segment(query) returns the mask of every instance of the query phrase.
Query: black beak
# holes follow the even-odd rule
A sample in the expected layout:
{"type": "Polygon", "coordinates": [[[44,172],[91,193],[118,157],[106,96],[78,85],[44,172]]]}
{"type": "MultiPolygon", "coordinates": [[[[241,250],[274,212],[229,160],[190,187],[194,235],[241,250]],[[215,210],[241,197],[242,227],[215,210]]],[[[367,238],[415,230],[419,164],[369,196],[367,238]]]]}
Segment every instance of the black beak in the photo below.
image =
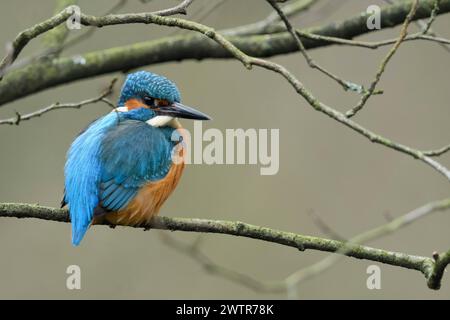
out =
{"type": "Polygon", "coordinates": [[[161,107],[157,110],[156,111],[158,115],[165,115],[180,118],[192,119],[197,120],[211,120],[211,118],[207,115],[190,107],[184,105],[176,102],[171,105],[162,107],[161,107]]]}

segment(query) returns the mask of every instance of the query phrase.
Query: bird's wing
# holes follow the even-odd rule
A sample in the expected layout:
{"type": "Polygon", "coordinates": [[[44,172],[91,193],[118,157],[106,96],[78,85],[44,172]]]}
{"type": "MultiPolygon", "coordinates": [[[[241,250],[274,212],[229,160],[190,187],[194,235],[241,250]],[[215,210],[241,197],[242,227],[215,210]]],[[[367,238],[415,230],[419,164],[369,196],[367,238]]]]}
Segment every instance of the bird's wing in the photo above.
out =
{"type": "Polygon", "coordinates": [[[114,114],[109,114],[94,122],[75,139],[68,152],[65,168],[65,188],[64,203],[69,203],[69,208],[72,227],[72,244],[78,245],[89,227],[94,214],[94,210],[97,206],[99,197],[98,192],[98,186],[101,178],[100,155],[100,148],[102,139],[108,130],[117,123],[117,116],[114,114]]]}
{"type": "MultiPolygon", "coordinates": [[[[104,137],[100,154],[101,168],[101,176],[99,188],[99,206],[107,211],[116,211],[126,207],[129,202],[135,197],[141,187],[147,183],[159,180],[166,176],[172,164],[171,155],[173,145],[163,133],[160,129],[154,128],[143,122],[131,120],[121,121],[121,123],[109,131],[104,137]]],[[[102,209],[96,211],[102,214],[102,209]]]]}

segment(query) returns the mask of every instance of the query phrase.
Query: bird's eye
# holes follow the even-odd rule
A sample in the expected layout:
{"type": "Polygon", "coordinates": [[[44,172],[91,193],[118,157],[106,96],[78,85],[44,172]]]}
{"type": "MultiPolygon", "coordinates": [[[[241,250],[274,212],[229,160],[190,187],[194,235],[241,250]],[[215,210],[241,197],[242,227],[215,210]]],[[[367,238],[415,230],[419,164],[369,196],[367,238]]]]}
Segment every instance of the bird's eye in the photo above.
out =
{"type": "Polygon", "coordinates": [[[157,106],[161,106],[159,107],[163,106],[162,107],[170,105],[168,104],[170,103],[166,100],[160,99],[156,99],[155,101],[157,106]]]}
{"type": "Polygon", "coordinates": [[[146,95],[143,99],[144,103],[148,106],[155,106],[155,99],[151,97],[147,96],[146,95]]]}

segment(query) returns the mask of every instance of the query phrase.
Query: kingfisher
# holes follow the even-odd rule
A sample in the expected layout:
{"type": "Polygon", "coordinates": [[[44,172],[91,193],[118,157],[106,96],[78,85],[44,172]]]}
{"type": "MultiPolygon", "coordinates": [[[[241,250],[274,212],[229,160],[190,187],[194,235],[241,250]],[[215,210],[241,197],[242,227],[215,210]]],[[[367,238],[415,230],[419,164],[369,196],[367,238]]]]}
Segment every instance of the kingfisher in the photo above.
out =
{"type": "Polygon", "coordinates": [[[135,226],[145,225],[159,212],[160,208],[176,187],[184,170],[183,156],[186,147],[183,141],[183,130],[178,118],[201,120],[210,120],[209,116],[188,106],[181,104],[180,92],[175,84],[165,77],[146,71],[139,71],[128,75],[122,87],[117,108],[95,121],[77,136],[68,150],[65,168],[65,193],[61,205],[68,205],[72,228],[72,245],[78,246],[91,225],[102,222],[107,222],[113,225],[117,224],[135,226]]]}

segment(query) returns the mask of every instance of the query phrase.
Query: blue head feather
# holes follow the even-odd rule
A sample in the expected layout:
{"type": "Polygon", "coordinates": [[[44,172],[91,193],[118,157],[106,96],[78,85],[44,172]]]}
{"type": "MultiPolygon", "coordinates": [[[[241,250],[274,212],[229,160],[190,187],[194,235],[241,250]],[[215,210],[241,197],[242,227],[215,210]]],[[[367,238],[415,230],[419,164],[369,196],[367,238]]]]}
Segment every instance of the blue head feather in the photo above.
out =
{"type": "Polygon", "coordinates": [[[176,85],[168,79],[162,76],[146,71],[137,71],[139,72],[132,73],[128,75],[121,91],[121,95],[119,99],[119,106],[123,106],[128,99],[140,99],[145,96],[149,96],[154,98],[166,100],[172,103],[181,101],[180,93],[176,85]]]}
{"type": "Polygon", "coordinates": [[[156,114],[153,110],[152,110],[148,108],[136,108],[138,109],[133,109],[129,111],[125,112],[120,112],[116,113],[119,122],[125,120],[135,120],[143,122],[147,121],[157,115],[156,114]]]}

